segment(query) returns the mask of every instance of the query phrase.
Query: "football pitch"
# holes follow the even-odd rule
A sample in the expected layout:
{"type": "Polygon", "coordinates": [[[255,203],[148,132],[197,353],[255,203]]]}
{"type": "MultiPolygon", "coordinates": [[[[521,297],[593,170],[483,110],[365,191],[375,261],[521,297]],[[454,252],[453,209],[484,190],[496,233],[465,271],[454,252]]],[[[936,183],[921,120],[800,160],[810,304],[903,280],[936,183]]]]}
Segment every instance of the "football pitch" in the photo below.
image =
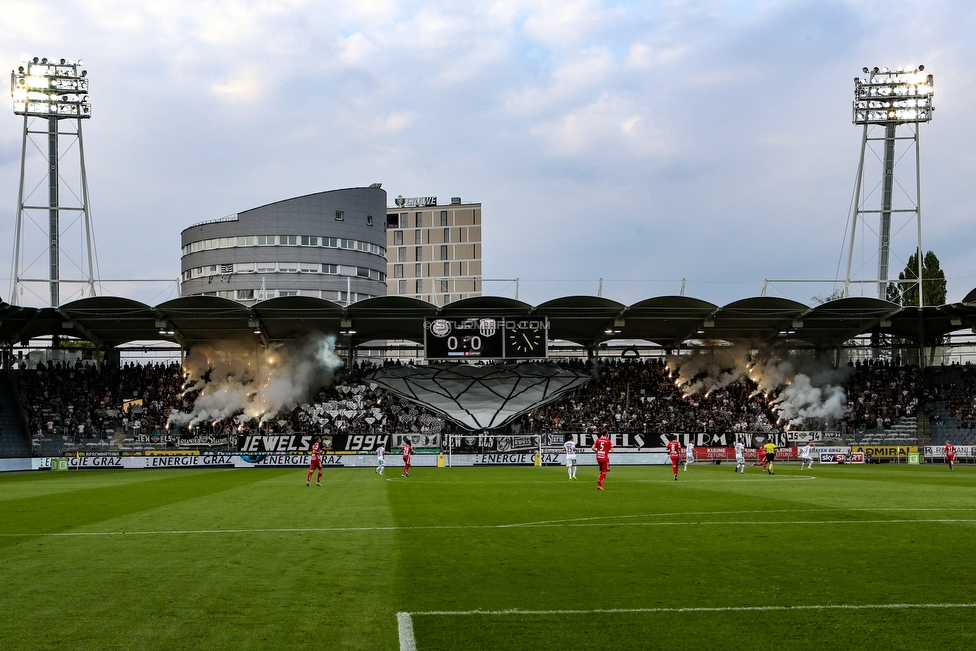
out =
{"type": "Polygon", "coordinates": [[[810,472],[782,463],[772,477],[751,466],[743,476],[725,466],[695,465],[673,482],[669,467],[615,467],[601,493],[595,489],[596,469],[582,467],[577,482],[568,482],[565,469],[553,467],[415,468],[406,480],[391,466],[382,478],[369,469],[326,469],[321,488],[307,486],[301,469],[118,470],[24,473],[0,477],[0,649],[416,649],[420,651],[484,649],[632,650],[643,649],[974,649],[976,641],[976,468],[935,466],[817,466],[810,472]]]}

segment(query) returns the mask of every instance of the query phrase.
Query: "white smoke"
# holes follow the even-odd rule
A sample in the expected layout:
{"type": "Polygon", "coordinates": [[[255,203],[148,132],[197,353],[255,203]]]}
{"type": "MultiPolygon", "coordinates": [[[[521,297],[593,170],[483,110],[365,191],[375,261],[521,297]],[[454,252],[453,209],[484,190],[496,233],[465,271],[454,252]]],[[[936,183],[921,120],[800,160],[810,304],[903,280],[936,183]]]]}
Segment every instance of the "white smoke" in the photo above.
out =
{"type": "Polygon", "coordinates": [[[797,427],[807,419],[818,418],[833,422],[843,417],[846,403],[846,393],[842,385],[850,373],[847,368],[836,369],[811,359],[792,360],[775,358],[765,351],[755,354],[743,347],[730,347],[707,351],[697,351],[685,356],[672,356],[668,358],[668,366],[685,396],[706,395],[740,380],[750,379],[757,384],[757,391],[771,399],[770,406],[779,419],[797,427]]]}
{"type": "Polygon", "coordinates": [[[272,419],[282,410],[290,410],[313,390],[331,382],[333,373],[343,362],[334,352],[335,336],[318,336],[295,343],[283,344],[267,349],[235,342],[219,342],[194,346],[184,360],[184,370],[187,375],[184,392],[199,391],[191,412],[171,412],[168,423],[181,426],[232,418],[239,422],[255,419],[265,422],[272,419]]]}

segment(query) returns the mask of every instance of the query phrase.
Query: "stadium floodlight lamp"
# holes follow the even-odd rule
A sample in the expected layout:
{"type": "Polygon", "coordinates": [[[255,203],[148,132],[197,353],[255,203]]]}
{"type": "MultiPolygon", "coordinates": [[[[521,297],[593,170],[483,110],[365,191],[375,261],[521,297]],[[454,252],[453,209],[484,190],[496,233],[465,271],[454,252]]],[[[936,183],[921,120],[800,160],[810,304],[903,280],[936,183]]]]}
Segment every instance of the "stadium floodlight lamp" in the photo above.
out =
{"type": "Polygon", "coordinates": [[[56,63],[45,58],[34,57],[11,72],[11,93],[13,100],[15,114],[33,117],[42,117],[91,118],[91,106],[88,95],[89,83],[86,70],[82,69],[83,60],[61,59],[56,63]]]}
{"type": "Polygon", "coordinates": [[[928,122],[932,119],[934,88],[933,76],[923,74],[924,66],[920,64],[916,70],[906,70],[900,67],[893,71],[886,68],[861,69],[868,75],[865,79],[855,77],[855,96],[853,106],[853,124],[860,125],[903,123],[921,123],[928,122]]]}

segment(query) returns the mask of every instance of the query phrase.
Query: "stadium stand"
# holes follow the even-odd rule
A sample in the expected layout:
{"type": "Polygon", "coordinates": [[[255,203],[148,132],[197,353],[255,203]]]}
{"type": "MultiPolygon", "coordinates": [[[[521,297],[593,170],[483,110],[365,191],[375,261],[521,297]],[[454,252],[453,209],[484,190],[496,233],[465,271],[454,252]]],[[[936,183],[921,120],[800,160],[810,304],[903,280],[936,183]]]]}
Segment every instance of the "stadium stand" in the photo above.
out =
{"type": "MultiPolygon", "coordinates": [[[[34,455],[55,455],[73,451],[104,452],[153,450],[173,446],[172,435],[215,435],[231,445],[235,435],[258,431],[285,433],[319,431],[352,434],[413,432],[424,433],[455,433],[461,430],[439,415],[383,391],[365,378],[375,367],[365,361],[338,372],[334,384],[320,390],[310,403],[302,404],[264,424],[252,420],[241,423],[231,419],[201,422],[190,429],[166,428],[170,410],[192,411],[195,394],[183,394],[183,372],[179,364],[131,364],[101,368],[80,362],[75,364],[41,363],[34,369],[13,370],[10,377],[18,384],[34,455]]],[[[764,395],[751,380],[739,380],[704,395],[685,395],[662,359],[603,360],[597,365],[577,359],[558,362],[593,374],[594,381],[550,404],[523,415],[498,433],[577,433],[603,431],[660,434],[664,433],[767,432],[784,428],[775,411],[776,394],[764,395]]],[[[976,442],[976,368],[969,365],[925,368],[882,362],[855,362],[844,386],[848,397],[845,416],[835,423],[812,420],[801,429],[835,431],[852,445],[917,444],[920,430],[930,426],[932,442],[951,440],[959,445],[976,442]]],[[[13,390],[0,382],[0,392],[6,407],[0,416],[4,434],[0,439],[0,453],[13,455],[6,446],[22,437],[13,390]]]]}
{"type": "Polygon", "coordinates": [[[927,402],[929,408],[929,425],[933,444],[940,444],[947,440],[957,445],[976,445],[976,366],[968,364],[935,367],[928,369],[927,402]]]}
{"type": "Polygon", "coordinates": [[[30,455],[26,437],[22,427],[19,408],[13,392],[5,376],[0,373],[0,457],[25,457],[30,455]]]}

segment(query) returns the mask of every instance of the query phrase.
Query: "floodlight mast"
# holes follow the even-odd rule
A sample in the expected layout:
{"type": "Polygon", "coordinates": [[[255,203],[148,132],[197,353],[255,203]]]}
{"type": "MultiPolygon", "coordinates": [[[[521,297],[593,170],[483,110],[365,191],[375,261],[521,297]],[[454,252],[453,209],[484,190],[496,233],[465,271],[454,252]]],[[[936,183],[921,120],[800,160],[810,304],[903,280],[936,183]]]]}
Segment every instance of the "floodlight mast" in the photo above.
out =
{"type": "MultiPolygon", "coordinates": [[[[65,282],[81,282],[87,286],[89,295],[95,295],[95,255],[90,213],[81,121],[91,116],[87,70],[82,69],[83,61],[61,59],[57,61],[34,57],[11,72],[11,91],[14,114],[24,116],[21,165],[10,298],[12,304],[22,304],[25,284],[43,282],[49,285],[50,305],[57,308],[60,303],[60,283],[65,282]],[[33,222],[28,213],[34,210],[48,210],[48,276],[47,280],[24,277],[23,259],[25,217],[33,222]],[[61,211],[79,211],[84,220],[85,246],[76,265],[86,277],[80,281],[61,280],[61,211]],[[32,134],[47,134],[46,171],[48,182],[47,207],[27,205],[24,197],[28,141],[32,134]],[[81,207],[61,205],[60,136],[72,136],[77,138],[79,156],[81,207]],[[46,121],[46,130],[31,130],[31,117],[46,121]],[[60,131],[61,122],[66,120],[75,121],[76,131],[60,131]],[[83,258],[87,258],[87,271],[81,267],[83,258]]],[[[43,155],[45,148],[37,147],[43,155]]]]}
{"type": "Polygon", "coordinates": [[[866,214],[880,212],[878,264],[878,297],[887,300],[891,225],[892,212],[914,213],[917,227],[917,279],[919,307],[924,304],[922,288],[922,240],[920,192],[919,124],[931,121],[933,110],[934,83],[932,74],[924,75],[924,66],[919,65],[917,69],[862,68],[863,73],[868,75],[865,79],[855,78],[855,95],[853,105],[853,124],[863,126],[862,143],[854,194],[855,212],[852,224],[843,296],[849,296],[854,245],[858,221],[863,219],[866,214]],[[895,142],[900,139],[913,140],[915,152],[915,205],[908,209],[894,211],[892,205],[895,164],[895,142]],[[863,186],[865,151],[870,140],[884,140],[882,190],[881,211],[867,210],[864,205],[863,186]],[[905,124],[914,125],[911,135],[906,138],[897,138],[897,126],[905,124]],[[883,138],[869,137],[869,129],[873,126],[882,126],[886,129],[883,138]]]}

